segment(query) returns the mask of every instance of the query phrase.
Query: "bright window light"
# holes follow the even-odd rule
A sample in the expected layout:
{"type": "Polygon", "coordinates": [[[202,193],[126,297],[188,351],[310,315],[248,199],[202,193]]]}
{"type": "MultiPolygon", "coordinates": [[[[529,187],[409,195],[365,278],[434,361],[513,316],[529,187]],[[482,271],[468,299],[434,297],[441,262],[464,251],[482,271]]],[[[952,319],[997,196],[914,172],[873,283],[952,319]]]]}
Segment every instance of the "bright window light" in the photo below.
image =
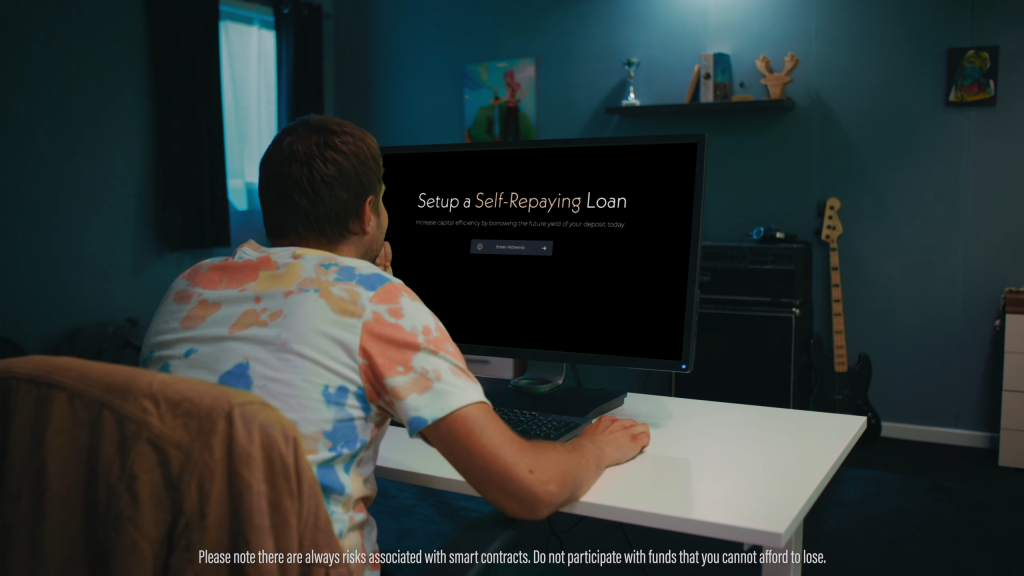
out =
{"type": "Polygon", "coordinates": [[[232,0],[221,0],[219,29],[223,112],[228,193],[232,212],[259,211],[258,168],[262,156],[278,130],[276,40],[273,10],[269,7],[232,0]]]}

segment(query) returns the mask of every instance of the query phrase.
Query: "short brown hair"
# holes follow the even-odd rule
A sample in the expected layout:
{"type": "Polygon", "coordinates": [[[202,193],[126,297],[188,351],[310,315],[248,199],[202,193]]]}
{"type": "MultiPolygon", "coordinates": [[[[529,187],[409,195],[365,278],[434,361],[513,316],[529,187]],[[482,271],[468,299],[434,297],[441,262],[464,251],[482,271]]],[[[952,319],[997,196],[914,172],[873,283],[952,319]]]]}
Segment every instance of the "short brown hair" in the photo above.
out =
{"type": "Polygon", "coordinates": [[[354,232],[366,197],[375,196],[375,207],[382,189],[382,160],[378,144],[373,136],[349,122],[329,116],[309,115],[298,119],[281,130],[267,149],[260,163],[258,189],[267,239],[275,246],[290,244],[325,246],[337,245],[354,232]]]}

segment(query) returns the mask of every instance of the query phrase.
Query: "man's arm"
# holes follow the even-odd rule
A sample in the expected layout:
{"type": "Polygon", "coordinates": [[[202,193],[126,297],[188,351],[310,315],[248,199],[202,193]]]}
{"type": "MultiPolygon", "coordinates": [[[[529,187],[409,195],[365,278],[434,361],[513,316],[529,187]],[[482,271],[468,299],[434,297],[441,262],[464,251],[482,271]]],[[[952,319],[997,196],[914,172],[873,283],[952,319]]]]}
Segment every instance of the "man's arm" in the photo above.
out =
{"type": "MultiPolygon", "coordinates": [[[[480,402],[464,406],[431,423],[420,431],[421,436],[434,446],[485,499],[510,516],[523,519],[543,519],[564,506],[581,498],[593,484],[606,467],[622,463],[636,456],[650,441],[649,426],[630,420],[604,416],[585,429],[572,442],[565,444],[541,441],[526,441],[514,433],[486,403],[480,402]]],[[[374,264],[392,275],[392,249],[386,240],[374,264]]],[[[375,348],[373,331],[366,339],[367,350],[375,348]]],[[[458,367],[472,380],[459,354],[458,367]]],[[[385,349],[396,343],[390,340],[377,343],[385,349]]],[[[429,358],[442,358],[441,350],[434,350],[429,358]]],[[[418,350],[423,349],[419,341],[408,343],[418,350]]]]}
{"type": "Polygon", "coordinates": [[[529,520],[542,519],[583,496],[606,467],[622,463],[636,456],[650,441],[649,427],[631,420],[604,416],[586,428],[573,441],[564,444],[544,441],[527,441],[515,434],[486,403],[477,403],[463,407],[429,425],[421,433],[487,501],[509,516],[529,520]]]}

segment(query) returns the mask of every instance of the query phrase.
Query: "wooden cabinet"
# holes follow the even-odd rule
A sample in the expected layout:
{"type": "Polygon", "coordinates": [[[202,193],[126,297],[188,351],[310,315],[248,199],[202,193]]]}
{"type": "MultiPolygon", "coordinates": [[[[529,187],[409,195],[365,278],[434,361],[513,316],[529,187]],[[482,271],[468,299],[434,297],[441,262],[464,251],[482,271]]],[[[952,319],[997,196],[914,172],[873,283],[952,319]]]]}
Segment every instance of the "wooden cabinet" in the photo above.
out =
{"type": "Polygon", "coordinates": [[[999,464],[1003,466],[1024,468],[1024,314],[1007,314],[1005,324],[1004,359],[999,464]]]}

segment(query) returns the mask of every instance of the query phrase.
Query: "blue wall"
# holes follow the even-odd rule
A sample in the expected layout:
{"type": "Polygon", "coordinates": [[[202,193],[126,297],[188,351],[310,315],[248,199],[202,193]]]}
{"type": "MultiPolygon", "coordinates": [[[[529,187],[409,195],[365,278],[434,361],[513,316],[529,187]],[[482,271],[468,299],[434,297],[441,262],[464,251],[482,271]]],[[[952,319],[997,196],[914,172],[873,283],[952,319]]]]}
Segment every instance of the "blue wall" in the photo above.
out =
{"type": "Polygon", "coordinates": [[[0,79],[4,96],[0,104],[0,244],[4,252],[0,275],[0,332],[33,351],[43,351],[69,329],[97,321],[120,321],[131,315],[147,323],[172,280],[192,263],[211,256],[207,251],[164,253],[154,234],[152,113],[143,2],[128,0],[94,3],[47,0],[22,2],[4,1],[0,13],[0,79]]]}
{"type": "MultiPolygon", "coordinates": [[[[772,224],[810,238],[816,225],[815,202],[833,195],[843,200],[841,250],[850,351],[868,351],[876,367],[871,398],[885,421],[988,431],[997,430],[1000,359],[994,326],[1003,287],[1024,284],[1024,244],[1017,235],[1024,218],[1024,113],[1019,102],[1024,101],[1024,2],[953,0],[884,1],[864,0],[527,0],[504,2],[388,0],[338,2],[337,113],[372,131],[383,145],[459,142],[462,137],[461,65],[500,58],[538,58],[538,126],[541,138],[559,138],[702,132],[709,135],[705,240],[740,240],[756,225],[772,224]],[[734,80],[760,87],[753,61],[765,53],[779,69],[787,51],[802,58],[787,92],[797,105],[792,112],[617,118],[603,112],[624,97],[622,57],[639,57],[636,92],[645,104],[681,102],[699,52],[722,51],[732,55],[734,80]],[[1001,62],[997,108],[948,109],[943,104],[947,47],[1000,44],[1001,62]]],[[[817,330],[830,332],[824,244],[817,242],[817,330]]],[[[645,374],[588,368],[583,375],[588,384],[639,386],[645,374]]],[[[396,264],[400,269],[401,247],[396,246],[396,264]]]]}
{"type": "MultiPolygon", "coordinates": [[[[461,139],[461,67],[464,63],[506,57],[537,57],[539,74],[538,125],[543,138],[706,131],[710,137],[706,239],[738,240],[754,226],[771,223],[808,237],[815,225],[813,203],[832,194],[842,198],[846,235],[841,239],[850,347],[870,352],[876,365],[873,399],[886,421],[995,431],[1000,356],[993,354],[999,294],[1005,286],[1024,284],[1024,249],[1016,233],[1024,212],[1024,115],[1021,111],[1024,3],[975,0],[899,2],[873,1],[712,0],[670,1],[553,0],[510,3],[337,0],[336,112],[368,128],[386,145],[455,142],[461,139]],[[737,80],[757,81],[752,61],[763,53],[778,64],[789,50],[803,59],[788,92],[798,106],[789,113],[624,119],[606,116],[602,110],[623,97],[621,57],[641,57],[636,93],[647,103],[680,101],[698,53],[710,50],[730,52],[737,80]],[[953,110],[942,107],[945,49],[973,44],[1001,45],[1000,105],[993,109],[953,110]]],[[[3,1],[0,23],[0,131],[0,243],[5,251],[0,270],[0,331],[38,352],[73,326],[134,316],[147,321],[174,276],[211,252],[164,253],[152,232],[152,116],[142,2],[127,0],[85,4],[59,0],[3,1]]],[[[587,384],[640,386],[647,374],[582,368],[587,384]]],[[[819,329],[828,331],[826,314],[818,314],[819,329]]],[[[828,299],[819,274],[819,303],[828,299]]],[[[655,374],[648,384],[664,385],[664,375],[655,374]]]]}

